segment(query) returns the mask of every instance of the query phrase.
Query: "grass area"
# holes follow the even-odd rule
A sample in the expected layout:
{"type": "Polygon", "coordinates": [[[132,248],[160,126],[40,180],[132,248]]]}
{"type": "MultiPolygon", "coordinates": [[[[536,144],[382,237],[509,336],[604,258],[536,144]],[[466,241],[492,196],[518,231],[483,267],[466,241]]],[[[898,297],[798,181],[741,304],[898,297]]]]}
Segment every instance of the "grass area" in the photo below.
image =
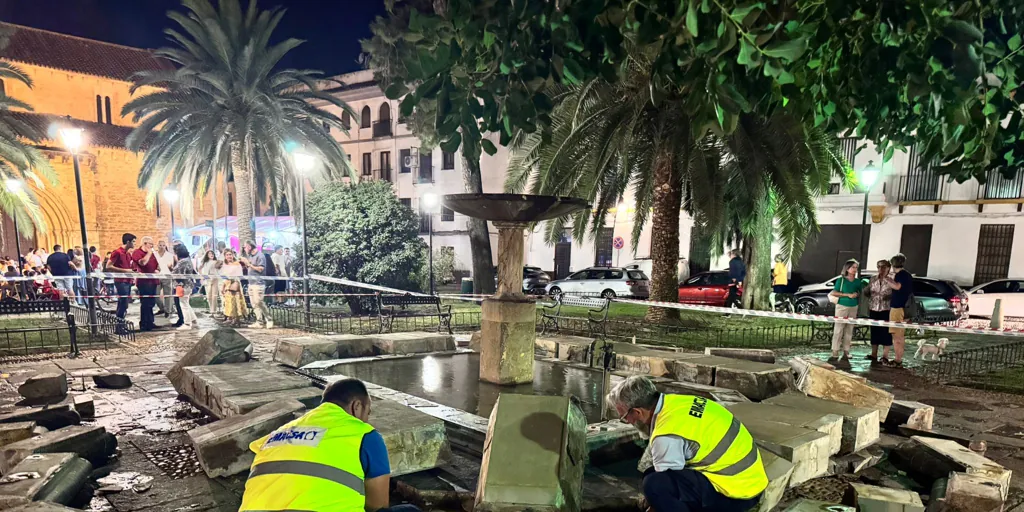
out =
{"type": "MultiPolygon", "coordinates": [[[[12,318],[0,318],[0,356],[7,355],[23,355],[33,353],[48,352],[70,348],[70,333],[65,322],[50,319],[49,315],[12,318]]],[[[105,337],[101,335],[93,339],[86,331],[79,329],[77,333],[77,341],[81,344],[105,341],[105,337]]]]}
{"type": "Polygon", "coordinates": [[[983,374],[971,377],[963,382],[957,383],[972,387],[996,391],[1019,394],[1024,394],[1024,371],[1018,367],[983,374]]]}

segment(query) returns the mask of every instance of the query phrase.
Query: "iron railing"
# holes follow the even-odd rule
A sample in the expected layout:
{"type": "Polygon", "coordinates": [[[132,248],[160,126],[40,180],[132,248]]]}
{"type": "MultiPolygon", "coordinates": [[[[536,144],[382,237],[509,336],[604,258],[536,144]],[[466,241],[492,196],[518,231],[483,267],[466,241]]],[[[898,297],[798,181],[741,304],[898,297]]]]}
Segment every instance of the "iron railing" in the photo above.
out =
{"type": "Polygon", "coordinates": [[[939,361],[926,365],[920,370],[926,378],[934,382],[943,384],[965,380],[969,380],[987,373],[1019,367],[1024,365],[1024,340],[1018,340],[982,347],[953,352],[945,353],[939,361]]]}
{"type": "Polygon", "coordinates": [[[986,178],[986,183],[978,187],[978,199],[1020,199],[1024,190],[1024,172],[1018,171],[1013,178],[1006,178],[997,168],[988,172],[986,178]]]}
{"type": "Polygon", "coordinates": [[[913,173],[899,176],[898,189],[898,198],[899,202],[932,202],[944,200],[945,187],[946,183],[942,177],[929,173],[915,172],[913,173]]]}
{"type": "MultiPolygon", "coordinates": [[[[122,341],[135,341],[135,336],[136,330],[134,322],[126,320],[122,322],[117,318],[116,314],[99,309],[97,309],[96,314],[97,323],[95,326],[99,334],[109,337],[115,337],[122,341]],[[123,324],[119,329],[119,322],[123,324]]],[[[70,307],[70,312],[75,319],[75,322],[79,329],[90,330],[89,315],[88,309],[73,303],[70,307]]]]}
{"type": "MultiPolygon", "coordinates": [[[[380,319],[376,316],[349,316],[333,313],[313,311],[307,314],[301,307],[287,307],[275,305],[270,307],[276,325],[316,332],[343,334],[377,334],[380,328],[380,319]]],[[[438,322],[436,317],[412,316],[395,315],[392,325],[392,332],[425,331],[437,331],[438,322]]],[[[452,311],[451,328],[457,332],[469,332],[479,329],[481,324],[480,312],[472,311],[452,311]]]]}
{"type": "Polygon", "coordinates": [[[102,342],[106,348],[106,336],[94,338],[87,336],[78,336],[76,326],[12,329],[0,330],[0,356],[23,355],[71,350],[74,345],[80,347],[102,342]]]}

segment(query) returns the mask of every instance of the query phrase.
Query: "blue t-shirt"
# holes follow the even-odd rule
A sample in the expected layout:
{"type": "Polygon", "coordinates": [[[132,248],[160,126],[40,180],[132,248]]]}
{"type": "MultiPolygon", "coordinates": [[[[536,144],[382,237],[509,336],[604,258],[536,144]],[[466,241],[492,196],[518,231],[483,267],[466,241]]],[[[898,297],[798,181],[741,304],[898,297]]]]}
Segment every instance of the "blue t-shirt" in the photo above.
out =
{"type": "Polygon", "coordinates": [[[901,270],[893,276],[894,281],[901,285],[901,289],[892,291],[890,306],[892,308],[904,308],[913,291],[913,279],[910,273],[904,270],[901,270]]]}
{"type": "Polygon", "coordinates": [[[375,430],[364,435],[361,445],[359,453],[361,465],[364,471],[364,479],[370,479],[390,474],[390,466],[387,449],[382,436],[375,430]]]}
{"type": "Polygon", "coordinates": [[[70,276],[76,273],[70,268],[70,259],[66,252],[54,252],[48,256],[46,263],[50,268],[51,275],[56,276],[70,276]]]}

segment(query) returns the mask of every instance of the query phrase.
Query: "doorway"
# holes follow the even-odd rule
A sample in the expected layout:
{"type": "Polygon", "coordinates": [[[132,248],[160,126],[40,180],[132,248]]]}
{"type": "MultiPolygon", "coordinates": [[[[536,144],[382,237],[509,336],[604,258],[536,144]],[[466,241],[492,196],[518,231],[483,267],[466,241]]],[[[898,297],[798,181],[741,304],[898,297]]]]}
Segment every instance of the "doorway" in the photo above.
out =
{"type": "Polygon", "coordinates": [[[570,272],[571,252],[572,243],[571,240],[571,234],[566,230],[560,239],[555,245],[554,264],[554,279],[562,279],[568,276],[570,272]]]}
{"type": "Polygon", "coordinates": [[[904,225],[902,229],[900,252],[906,257],[906,264],[905,269],[912,274],[917,275],[924,276],[928,275],[929,258],[933,227],[930,223],[925,225],[904,225]]]}

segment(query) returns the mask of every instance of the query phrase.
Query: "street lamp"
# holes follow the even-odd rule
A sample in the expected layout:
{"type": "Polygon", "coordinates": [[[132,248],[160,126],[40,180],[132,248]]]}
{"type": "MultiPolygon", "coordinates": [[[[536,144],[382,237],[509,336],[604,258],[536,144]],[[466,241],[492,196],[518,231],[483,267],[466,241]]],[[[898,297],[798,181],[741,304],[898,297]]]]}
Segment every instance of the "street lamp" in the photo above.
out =
{"type": "Polygon", "coordinates": [[[866,238],[869,194],[871,189],[876,182],[881,173],[881,169],[875,167],[873,161],[869,161],[867,166],[859,171],[858,181],[864,192],[864,200],[860,241],[860,248],[861,268],[865,268],[867,251],[866,242],[866,238]]]}
{"type": "Polygon", "coordinates": [[[434,192],[426,192],[421,198],[423,205],[424,212],[428,218],[429,262],[429,293],[434,296],[435,290],[435,280],[433,266],[433,213],[439,202],[439,197],[434,192]]]}
{"type": "Polygon", "coordinates": [[[176,202],[179,198],[180,194],[178,190],[172,187],[167,187],[162,192],[164,198],[169,204],[171,227],[171,238],[174,239],[175,230],[174,211],[176,202]]]}
{"type": "Polygon", "coordinates": [[[303,288],[305,316],[306,325],[310,326],[310,312],[311,310],[309,292],[308,257],[308,250],[306,222],[306,210],[305,175],[311,171],[316,165],[316,157],[299,149],[292,151],[292,157],[294,166],[298,174],[300,194],[300,213],[302,220],[302,250],[303,288]]]}
{"type": "MultiPolygon", "coordinates": [[[[83,142],[83,129],[68,125],[64,125],[59,128],[60,137],[64,145],[72,155],[82,240],[82,246],[87,255],[83,259],[86,267],[87,275],[91,275],[93,271],[91,263],[91,259],[88,255],[88,245],[84,205],[80,174],[80,168],[78,154],[83,142]]],[[[95,301],[95,291],[92,279],[87,278],[86,280],[89,297],[88,304],[88,311],[90,327],[90,331],[93,335],[97,334],[96,306],[95,301]]],[[[79,353],[76,342],[72,347],[72,355],[76,357],[79,353]]]]}
{"type": "MultiPolygon", "coordinates": [[[[17,276],[22,277],[22,268],[21,259],[22,255],[20,243],[20,233],[17,212],[12,212],[12,216],[15,230],[17,258],[17,276]]],[[[13,195],[20,196],[23,191],[23,184],[20,180],[12,179],[6,179],[5,184],[6,190],[13,195]]],[[[25,281],[21,281],[22,294],[25,300],[28,300],[28,293],[25,281]]]]}

